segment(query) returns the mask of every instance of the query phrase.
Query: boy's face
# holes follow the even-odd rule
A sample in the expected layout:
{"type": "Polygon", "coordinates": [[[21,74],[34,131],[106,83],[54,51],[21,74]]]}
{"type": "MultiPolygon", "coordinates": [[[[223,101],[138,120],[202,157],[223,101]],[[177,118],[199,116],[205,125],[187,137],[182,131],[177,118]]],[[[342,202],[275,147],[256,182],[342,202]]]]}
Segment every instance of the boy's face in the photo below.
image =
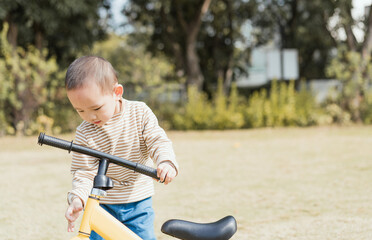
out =
{"type": "Polygon", "coordinates": [[[92,83],[93,84],[87,84],[77,89],[68,90],[67,95],[71,103],[78,113],[82,119],[95,125],[102,126],[113,117],[114,114],[120,112],[120,100],[123,92],[123,88],[121,85],[117,84],[111,94],[109,93],[103,93],[101,89],[96,84],[92,83]]]}

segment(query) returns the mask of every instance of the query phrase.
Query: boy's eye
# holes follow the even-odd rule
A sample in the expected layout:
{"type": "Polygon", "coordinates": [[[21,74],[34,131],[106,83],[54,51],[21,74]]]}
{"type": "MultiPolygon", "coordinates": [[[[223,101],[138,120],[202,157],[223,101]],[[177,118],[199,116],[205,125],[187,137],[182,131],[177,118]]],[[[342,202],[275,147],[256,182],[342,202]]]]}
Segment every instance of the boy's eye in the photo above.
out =
{"type": "Polygon", "coordinates": [[[80,113],[85,112],[82,110],[75,110],[80,113]]]}
{"type": "Polygon", "coordinates": [[[101,107],[99,107],[93,110],[98,111],[100,108],[101,110],[102,105],[101,107]]]}

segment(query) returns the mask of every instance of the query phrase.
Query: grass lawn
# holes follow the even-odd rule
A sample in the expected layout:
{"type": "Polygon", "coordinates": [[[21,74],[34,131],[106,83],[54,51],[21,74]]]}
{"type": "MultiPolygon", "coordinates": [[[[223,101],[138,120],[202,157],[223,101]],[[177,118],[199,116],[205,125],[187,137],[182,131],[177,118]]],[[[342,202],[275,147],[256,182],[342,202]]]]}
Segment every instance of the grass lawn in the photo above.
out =
{"type": "MultiPolygon", "coordinates": [[[[215,221],[227,215],[234,215],[238,223],[238,231],[232,239],[238,240],[259,239],[318,239],[372,239],[372,127],[322,127],[314,128],[265,129],[233,131],[169,132],[181,167],[180,174],[173,183],[167,186],[156,184],[156,194],[154,198],[154,206],[156,213],[156,232],[159,240],[174,239],[164,235],[160,231],[161,224],[168,219],[177,218],[201,222],[215,221]]],[[[0,189],[4,194],[0,201],[0,239],[55,240],[69,239],[74,235],[66,232],[67,224],[63,214],[67,206],[66,194],[71,185],[71,177],[69,171],[70,155],[65,151],[45,146],[39,147],[36,136],[26,138],[8,137],[0,138],[0,189]]],[[[72,135],[59,136],[67,140],[72,140],[72,135]]]]}

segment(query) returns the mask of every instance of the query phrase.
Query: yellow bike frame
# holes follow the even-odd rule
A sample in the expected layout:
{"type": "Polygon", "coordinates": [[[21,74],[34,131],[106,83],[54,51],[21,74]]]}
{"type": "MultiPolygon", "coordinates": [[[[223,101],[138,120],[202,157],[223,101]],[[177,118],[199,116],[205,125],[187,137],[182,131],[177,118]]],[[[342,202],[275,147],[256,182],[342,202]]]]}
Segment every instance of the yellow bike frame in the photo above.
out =
{"type": "MultiPolygon", "coordinates": [[[[123,224],[118,220],[111,215],[101,207],[99,206],[99,202],[101,197],[100,195],[96,195],[92,193],[89,197],[85,208],[82,220],[80,227],[78,236],[72,238],[71,240],[78,240],[89,239],[91,231],[93,230],[106,240],[141,240],[141,238],[139,237],[123,224]]],[[[103,190],[93,189],[93,190],[99,191],[103,190]]]]}

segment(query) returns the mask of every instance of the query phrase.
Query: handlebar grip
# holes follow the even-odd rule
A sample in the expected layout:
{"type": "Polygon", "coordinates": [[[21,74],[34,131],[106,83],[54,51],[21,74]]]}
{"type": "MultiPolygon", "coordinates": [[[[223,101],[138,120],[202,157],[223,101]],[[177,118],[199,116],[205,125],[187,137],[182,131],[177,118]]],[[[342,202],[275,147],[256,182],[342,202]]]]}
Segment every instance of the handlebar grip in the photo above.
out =
{"type": "Polygon", "coordinates": [[[133,170],[135,171],[151,177],[155,179],[158,179],[159,181],[159,177],[157,175],[157,170],[148,166],[139,164],[137,164],[135,169],[133,170]]]}
{"type": "Polygon", "coordinates": [[[51,146],[67,150],[70,152],[71,152],[73,144],[72,140],[71,142],[69,142],[64,140],[49,136],[45,135],[45,133],[40,133],[39,137],[38,138],[38,144],[41,145],[45,144],[51,146]]]}

